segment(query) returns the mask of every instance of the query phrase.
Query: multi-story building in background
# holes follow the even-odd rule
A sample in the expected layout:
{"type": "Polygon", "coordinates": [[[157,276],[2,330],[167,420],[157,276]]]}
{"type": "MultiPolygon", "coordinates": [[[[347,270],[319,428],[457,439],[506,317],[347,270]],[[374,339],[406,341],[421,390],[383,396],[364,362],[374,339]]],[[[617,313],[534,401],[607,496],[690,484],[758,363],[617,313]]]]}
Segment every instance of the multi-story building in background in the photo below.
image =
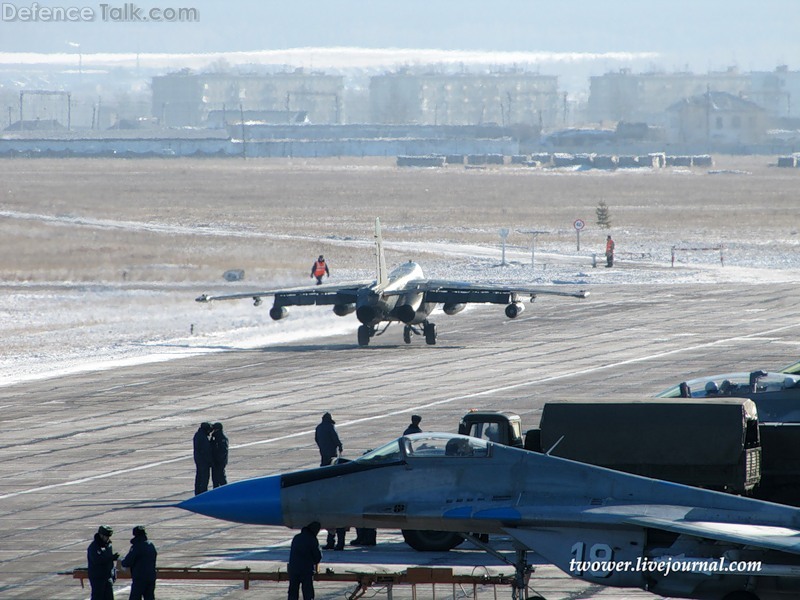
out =
{"type": "Polygon", "coordinates": [[[555,126],[563,115],[564,98],[559,94],[557,77],[523,72],[495,73],[488,74],[468,73],[451,74],[398,72],[375,76],[370,79],[370,119],[373,123],[435,125],[471,125],[496,124],[501,126],[528,125],[546,128],[555,126]]]}
{"type": "Polygon", "coordinates": [[[800,126],[800,71],[790,71],[786,65],[782,65],[770,72],[753,72],[749,73],[751,80],[751,88],[750,99],[765,109],[771,115],[779,120],[778,124],[795,129],[800,126]]]}
{"type": "Polygon", "coordinates": [[[763,143],[766,137],[768,122],[766,111],[755,103],[725,92],[709,92],[683,99],[668,107],[666,112],[668,117],[666,131],[668,141],[677,144],[686,144],[709,148],[722,148],[739,147],[763,143]]]}
{"type": "Polygon", "coordinates": [[[343,122],[344,114],[343,102],[344,82],[343,77],[316,73],[306,73],[300,70],[289,73],[257,74],[203,73],[197,74],[185,70],[180,72],[152,78],[152,115],[164,127],[204,126],[211,111],[224,111],[231,115],[230,122],[239,120],[237,113],[244,111],[286,111],[287,119],[292,118],[300,111],[305,112],[310,122],[324,124],[337,124],[343,122]]]}
{"type": "Polygon", "coordinates": [[[705,74],[698,74],[685,72],[671,73],[650,73],[634,74],[626,69],[616,72],[590,78],[590,92],[588,104],[588,118],[590,122],[598,123],[629,122],[644,122],[656,125],[665,125],[667,117],[666,109],[680,100],[709,92],[725,92],[737,96],[749,96],[752,86],[751,75],[739,73],[736,68],[731,68],[724,72],[712,72],[705,74]]]}

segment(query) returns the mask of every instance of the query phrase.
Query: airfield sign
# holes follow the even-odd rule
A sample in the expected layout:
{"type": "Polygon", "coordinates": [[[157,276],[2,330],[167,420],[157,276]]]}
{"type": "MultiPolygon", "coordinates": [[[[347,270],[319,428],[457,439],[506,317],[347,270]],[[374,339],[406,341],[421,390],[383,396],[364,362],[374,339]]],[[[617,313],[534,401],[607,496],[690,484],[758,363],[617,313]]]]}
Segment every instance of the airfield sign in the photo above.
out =
{"type": "Polygon", "coordinates": [[[585,222],[581,219],[576,219],[574,222],[574,227],[576,231],[577,243],[577,250],[580,251],[580,234],[581,230],[585,227],[585,222]]]}

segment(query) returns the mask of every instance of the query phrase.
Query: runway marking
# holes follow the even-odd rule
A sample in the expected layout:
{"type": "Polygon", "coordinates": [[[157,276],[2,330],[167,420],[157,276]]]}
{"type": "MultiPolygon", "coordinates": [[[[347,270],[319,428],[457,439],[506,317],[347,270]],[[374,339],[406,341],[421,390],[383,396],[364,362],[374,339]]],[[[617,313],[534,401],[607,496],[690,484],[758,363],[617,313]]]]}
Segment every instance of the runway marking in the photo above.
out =
{"type": "MultiPolygon", "coordinates": [[[[741,341],[757,339],[768,339],[767,335],[800,327],[800,323],[783,326],[765,331],[698,344],[592,367],[484,390],[468,394],[455,396],[409,408],[339,423],[340,428],[418,411],[425,408],[439,406],[459,400],[479,397],[577,376],[584,375],[673,355],[688,351],[741,341]]],[[[95,475],[75,480],[8,493],[0,496],[0,500],[65,487],[77,485],[87,482],[116,476],[192,459],[192,455],[188,455],[95,475]]],[[[274,443],[303,436],[307,436],[314,432],[314,428],[282,436],[231,446],[232,449],[244,448],[274,443]]]]}

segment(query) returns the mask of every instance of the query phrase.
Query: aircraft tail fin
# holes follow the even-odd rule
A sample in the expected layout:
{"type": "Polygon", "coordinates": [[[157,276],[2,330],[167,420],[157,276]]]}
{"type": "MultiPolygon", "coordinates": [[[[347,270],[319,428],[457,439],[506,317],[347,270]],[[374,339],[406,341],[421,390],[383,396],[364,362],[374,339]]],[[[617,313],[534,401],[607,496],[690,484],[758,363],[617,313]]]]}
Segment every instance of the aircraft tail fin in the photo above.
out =
{"type": "Polygon", "coordinates": [[[374,235],[376,244],[376,282],[379,287],[384,287],[388,282],[388,277],[385,259],[382,242],[381,229],[379,218],[376,218],[375,225],[375,231],[374,235]]]}

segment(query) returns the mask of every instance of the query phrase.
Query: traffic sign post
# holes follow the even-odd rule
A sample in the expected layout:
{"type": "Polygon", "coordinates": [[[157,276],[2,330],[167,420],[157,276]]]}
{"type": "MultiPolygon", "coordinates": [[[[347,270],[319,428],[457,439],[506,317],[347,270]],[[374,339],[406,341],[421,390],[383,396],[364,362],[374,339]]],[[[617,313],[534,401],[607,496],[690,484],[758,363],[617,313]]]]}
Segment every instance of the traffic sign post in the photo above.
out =
{"type": "Polygon", "coordinates": [[[540,230],[517,230],[521,233],[528,234],[532,235],[531,258],[531,264],[533,270],[535,267],[535,245],[538,234],[549,233],[548,231],[540,230]]]}
{"type": "Polygon", "coordinates": [[[576,219],[573,224],[576,231],[577,241],[577,250],[580,251],[580,234],[581,230],[585,227],[585,222],[581,219],[576,219]]]}
{"type": "Polygon", "coordinates": [[[505,228],[501,228],[499,232],[502,242],[502,255],[501,266],[506,266],[505,254],[505,250],[506,240],[509,234],[509,229],[505,228]]]}

